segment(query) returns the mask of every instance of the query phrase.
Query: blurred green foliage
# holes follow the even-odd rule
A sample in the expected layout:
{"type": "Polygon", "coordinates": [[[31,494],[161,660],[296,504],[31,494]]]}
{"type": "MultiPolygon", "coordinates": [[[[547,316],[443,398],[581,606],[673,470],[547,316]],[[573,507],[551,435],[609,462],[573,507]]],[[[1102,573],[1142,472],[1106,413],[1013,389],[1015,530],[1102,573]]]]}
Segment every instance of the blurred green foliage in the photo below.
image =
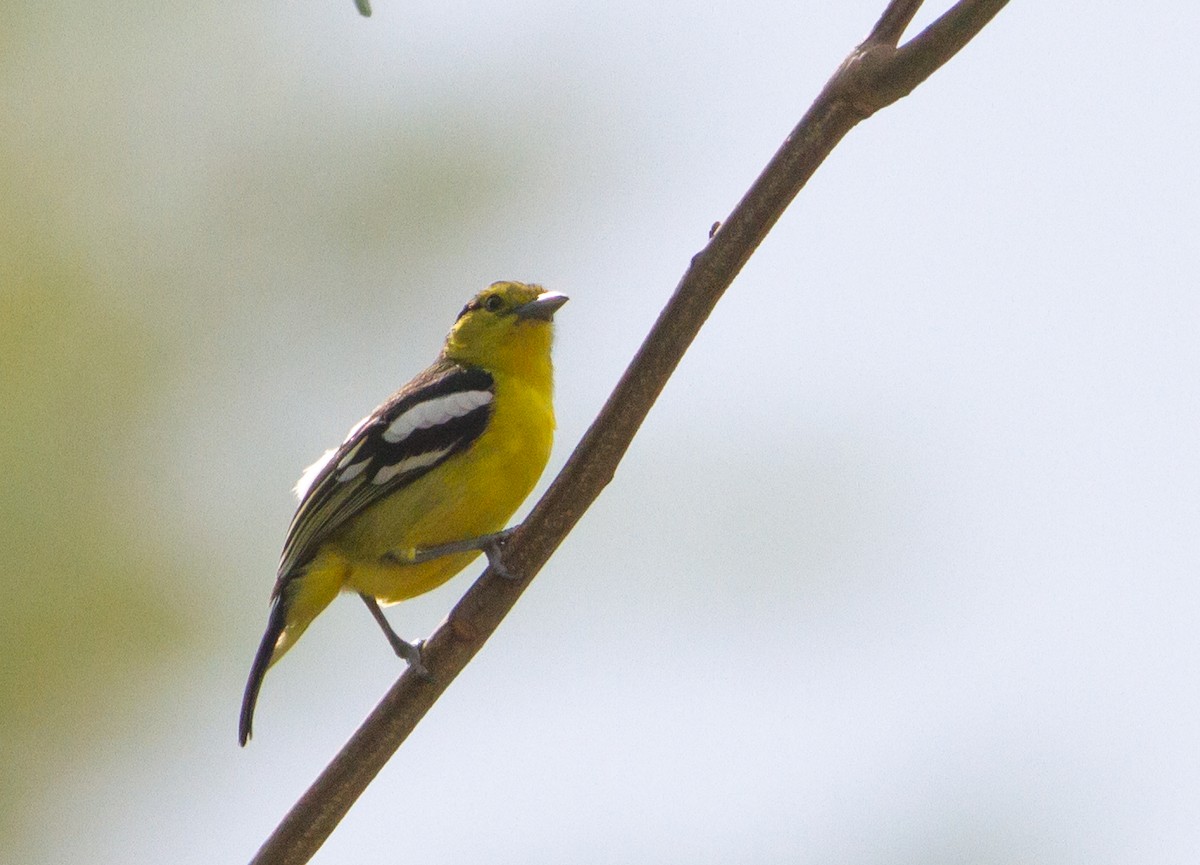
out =
{"type": "Polygon", "coordinates": [[[151,575],[166,567],[151,530],[141,534],[126,516],[134,492],[125,473],[131,462],[126,448],[149,394],[162,385],[162,351],[141,323],[104,301],[89,280],[86,265],[56,244],[56,236],[29,231],[34,213],[30,196],[7,195],[0,204],[0,438],[0,571],[4,600],[4,625],[0,632],[0,738],[4,753],[0,774],[0,846],[20,825],[23,808],[31,807],[45,786],[128,718],[130,686],[138,671],[169,658],[184,634],[185,622],[151,575]]]}
{"type": "Polygon", "coordinates": [[[61,861],[62,836],[93,839],[88,816],[75,814],[76,833],[46,827],[72,795],[119,786],[121,770],[105,760],[133,740],[148,762],[128,769],[166,776],[162,753],[142,743],[183,730],[206,759],[240,759],[229,725],[213,731],[191,716],[176,724],[181,690],[233,724],[241,673],[260,629],[273,574],[255,556],[283,540],[245,515],[290,503],[287,488],[304,463],[288,463],[277,438],[283,412],[304,416],[297,376],[326,402],[333,382],[380,352],[370,335],[430,315],[443,328],[477,283],[496,275],[496,258],[532,220],[520,201],[552,199],[541,165],[558,130],[539,104],[473,104],[461,87],[431,94],[424,86],[378,98],[308,52],[326,41],[302,18],[279,19],[228,4],[193,9],[107,2],[34,7],[6,3],[0,37],[0,295],[0,786],[0,861],[61,861]],[[247,589],[257,604],[246,632],[234,587],[247,589]],[[519,216],[495,217],[506,206],[519,216]]]}

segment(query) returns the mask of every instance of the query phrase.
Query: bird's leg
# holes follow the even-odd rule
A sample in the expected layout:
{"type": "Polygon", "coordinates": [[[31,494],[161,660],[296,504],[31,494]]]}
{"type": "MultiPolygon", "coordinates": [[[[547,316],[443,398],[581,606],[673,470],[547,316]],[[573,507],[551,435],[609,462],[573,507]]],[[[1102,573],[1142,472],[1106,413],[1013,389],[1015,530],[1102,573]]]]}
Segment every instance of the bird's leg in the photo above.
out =
{"type": "Polygon", "coordinates": [[[397,655],[408,663],[415,673],[424,678],[430,678],[429,672],[422,662],[421,649],[424,641],[419,641],[414,644],[406,641],[397,635],[390,625],[374,597],[364,593],[358,593],[383,631],[386,638],[397,655]]]}
{"type": "Polygon", "coordinates": [[[489,565],[496,575],[508,580],[519,580],[520,576],[510,571],[503,560],[502,554],[504,545],[515,532],[518,527],[512,527],[493,534],[483,536],[477,539],[480,548],[484,553],[488,561],[489,565]]]}
{"type": "Polygon", "coordinates": [[[497,575],[507,579],[519,579],[518,575],[513,574],[505,565],[502,558],[503,545],[516,530],[516,526],[498,532],[427,548],[390,551],[383,556],[384,560],[395,564],[410,565],[421,564],[444,556],[468,552],[482,551],[486,556],[490,566],[497,575]]]}

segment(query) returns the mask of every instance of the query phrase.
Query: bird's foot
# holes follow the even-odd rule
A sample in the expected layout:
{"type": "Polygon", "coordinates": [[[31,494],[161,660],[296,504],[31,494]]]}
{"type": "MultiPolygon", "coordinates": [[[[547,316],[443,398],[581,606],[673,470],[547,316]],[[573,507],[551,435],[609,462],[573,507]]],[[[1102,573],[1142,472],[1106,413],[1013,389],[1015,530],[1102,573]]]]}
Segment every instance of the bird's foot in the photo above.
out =
{"type": "Polygon", "coordinates": [[[399,636],[392,628],[380,608],[376,599],[369,595],[360,592],[360,596],[379,625],[396,655],[407,662],[408,666],[420,677],[426,679],[431,678],[431,674],[423,663],[422,654],[424,640],[419,640],[415,643],[410,643],[399,636]]]}
{"type": "Polygon", "coordinates": [[[502,557],[503,546],[514,533],[517,527],[511,527],[498,532],[421,549],[410,548],[393,550],[384,554],[382,559],[389,564],[416,565],[449,555],[480,551],[485,554],[492,569],[497,575],[507,579],[519,579],[518,575],[512,573],[505,564],[502,557]]]}

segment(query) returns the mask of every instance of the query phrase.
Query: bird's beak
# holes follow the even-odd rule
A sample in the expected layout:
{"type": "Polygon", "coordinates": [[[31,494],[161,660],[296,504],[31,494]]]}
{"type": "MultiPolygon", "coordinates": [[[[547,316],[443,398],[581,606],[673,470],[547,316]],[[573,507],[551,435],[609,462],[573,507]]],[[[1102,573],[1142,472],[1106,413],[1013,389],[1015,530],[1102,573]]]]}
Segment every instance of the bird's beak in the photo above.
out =
{"type": "Polygon", "coordinates": [[[517,307],[513,311],[520,318],[536,319],[544,321],[552,321],[555,312],[570,299],[561,293],[550,291],[540,293],[536,298],[517,307]]]}

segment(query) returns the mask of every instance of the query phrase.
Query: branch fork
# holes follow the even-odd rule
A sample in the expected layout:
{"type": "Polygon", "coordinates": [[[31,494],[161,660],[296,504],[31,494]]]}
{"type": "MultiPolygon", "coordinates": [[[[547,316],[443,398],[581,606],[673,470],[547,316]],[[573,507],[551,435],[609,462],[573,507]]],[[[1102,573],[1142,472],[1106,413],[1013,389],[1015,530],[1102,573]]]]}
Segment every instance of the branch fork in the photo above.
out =
{"type": "Polygon", "coordinates": [[[251,865],[299,865],[309,860],[406,737],[499,624],[525,588],[613,476],[630,442],[682,357],[720,297],[796,195],[834,147],[854,125],[911,92],[971,40],[1008,0],[960,0],[925,30],[899,48],[899,40],[921,4],[921,0],[892,0],[866,40],[851,52],[737,206],[692,261],[662,313],[610,397],[556,479],[522,525],[505,544],[505,561],[521,579],[502,579],[490,565],[424,645],[421,653],[434,678],[424,679],[411,670],[405,672],[259,850],[251,865]]]}

